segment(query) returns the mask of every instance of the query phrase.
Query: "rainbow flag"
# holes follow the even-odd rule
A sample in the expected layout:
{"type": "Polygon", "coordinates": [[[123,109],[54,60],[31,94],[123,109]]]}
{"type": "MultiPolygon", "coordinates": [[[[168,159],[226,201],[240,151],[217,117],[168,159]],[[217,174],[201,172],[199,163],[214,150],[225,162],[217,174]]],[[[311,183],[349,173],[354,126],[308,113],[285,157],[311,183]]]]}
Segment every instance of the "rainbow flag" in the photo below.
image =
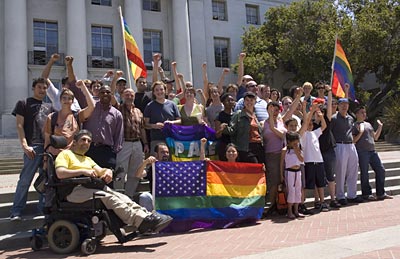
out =
{"type": "Polygon", "coordinates": [[[156,162],[153,168],[153,193],[155,204],[155,209],[161,213],[172,216],[174,220],[166,231],[171,232],[181,232],[196,228],[226,228],[242,222],[255,222],[261,218],[265,204],[266,182],[262,164],[246,163],[234,163],[219,161],[192,161],[190,162],[156,162]]]}
{"type": "Polygon", "coordinates": [[[126,22],[122,16],[123,24],[124,28],[123,29],[123,33],[125,42],[127,59],[128,59],[129,65],[132,75],[134,79],[135,80],[140,77],[147,77],[147,70],[140,52],[136,42],[132,35],[126,22]]]}
{"type": "Polygon", "coordinates": [[[201,138],[205,138],[208,140],[206,146],[206,157],[216,161],[218,157],[216,150],[216,143],[215,131],[211,128],[207,126],[203,125],[184,126],[171,124],[165,124],[162,131],[166,139],[166,143],[170,151],[172,161],[188,161],[199,160],[200,154],[200,142],[201,138]]]}
{"type": "Polygon", "coordinates": [[[335,51],[332,66],[332,93],[338,97],[342,98],[345,97],[344,86],[347,82],[350,86],[349,93],[349,99],[355,100],[355,91],[353,83],[353,78],[351,68],[341,44],[340,40],[336,39],[335,51]]]}

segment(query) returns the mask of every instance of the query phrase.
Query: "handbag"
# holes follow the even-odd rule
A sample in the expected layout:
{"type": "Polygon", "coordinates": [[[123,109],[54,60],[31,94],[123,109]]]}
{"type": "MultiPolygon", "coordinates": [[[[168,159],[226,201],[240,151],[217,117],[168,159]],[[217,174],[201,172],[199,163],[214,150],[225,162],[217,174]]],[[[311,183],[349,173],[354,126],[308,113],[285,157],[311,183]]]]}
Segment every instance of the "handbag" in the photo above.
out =
{"type": "Polygon", "coordinates": [[[276,201],[277,209],[279,214],[282,215],[286,214],[288,206],[287,202],[286,193],[286,187],[285,183],[280,183],[278,186],[277,190],[276,201]]]}
{"type": "Polygon", "coordinates": [[[46,172],[44,172],[40,174],[39,175],[36,179],[34,183],[34,187],[37,192],[41,194],[42,194],[46,191],[45,190],[47,179],[46,172]]]}

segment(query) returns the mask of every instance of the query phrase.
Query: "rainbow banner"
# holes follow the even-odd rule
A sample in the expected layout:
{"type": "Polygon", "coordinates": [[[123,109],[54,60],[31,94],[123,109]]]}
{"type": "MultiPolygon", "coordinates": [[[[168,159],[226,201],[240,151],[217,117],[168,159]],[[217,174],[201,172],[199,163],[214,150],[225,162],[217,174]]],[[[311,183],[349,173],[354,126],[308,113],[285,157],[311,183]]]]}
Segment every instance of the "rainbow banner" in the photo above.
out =
{"type": "Polygon", "coordinates": [[[341,44],[340,40],[336,39],[335,51],[332,66],[332,93],[336,96],[341,98],[345,97],[344,87],[346,83],[350,85],[349,94],[349,99],[355,100],[355,91],[353,83],[353,78],[351,68],[341,44]]]}
{"type": "Polygon", "coordinates": [[[122,29],[124,30],[123,34],[125,42],[126,53],[132,75],[135,81],[138,77],[142,77],[146,78],[147,76],[147,70],[140,52],[136,42],[132,35],[126,22],[122,16],[123,24],[124,28],[122,29]]]}
{"type": "Polygon", "coordinates": [[[153,168],[153,196],[155,203],[155,209],[161,213],[171,215],[174,219],[166,232],[181,232],[196,228],[225,228],[246,222],[252,223],[260,219],[264,210],[266,189],[266,182],[262,164],[246,163],[234,163],[219,161],[193,161],[189,162],[156,162],[153,168]]]}
{"type": "Polygon", "coordinates": [[[200,154],[200,142],[201,138],[205,138],[208,140],[206,146],[206,157],[216,161],[218,157],[216,150],[216,142],[215,131],[211,128],[207,126],[203,125],[185,126],[169,124],[165,124],[163,129],[163,133],[166,138],[166,143],[170,151],[172,161],[190,161],[199,160],[200,154]]]}

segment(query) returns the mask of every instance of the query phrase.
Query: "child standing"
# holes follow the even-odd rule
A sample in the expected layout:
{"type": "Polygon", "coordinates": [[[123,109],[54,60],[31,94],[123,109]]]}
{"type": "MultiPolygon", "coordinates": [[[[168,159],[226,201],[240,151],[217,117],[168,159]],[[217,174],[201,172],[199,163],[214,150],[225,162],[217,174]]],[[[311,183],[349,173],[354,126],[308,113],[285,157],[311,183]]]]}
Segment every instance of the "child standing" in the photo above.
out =
{"type": "Polygon", "coordinates": [[[306,184],[306,189],[315,191],[314,190],[316,187],[320,202],[316,202],[315,208],[325,212],[329,211],[329,207],[324,200],[324,188],[326,185],[326,180],[323,159],[320,149],[319,142],[319,137],[326,128],[326,122],[321,111],[319,107],[320,103],[314,102],[304,122],[308,129],[305,131],[300,130],[301,140],[302,145],[304,148],[305,176],[306,184]],[[314,114],[321,123],[321,127],[314,129],[312,118],[314,114]]]}
{"type": "Polygon", "coordinates": [[[300,147],[300,136],[297,132],[286,132],[286,139],[287,145],[282,149],[281,162],[281,179],[282,183],[285,179],[287,189],[287,193],[288,213],[287,215],[289,219],[294,219],[297,217],[304,217],[304,215],[300,214],[298,210],[299,205],[301,202],[301,191],[302,187],[301,180],[301,165],[304,161],[303,155],[302,151],[300,147]]]}

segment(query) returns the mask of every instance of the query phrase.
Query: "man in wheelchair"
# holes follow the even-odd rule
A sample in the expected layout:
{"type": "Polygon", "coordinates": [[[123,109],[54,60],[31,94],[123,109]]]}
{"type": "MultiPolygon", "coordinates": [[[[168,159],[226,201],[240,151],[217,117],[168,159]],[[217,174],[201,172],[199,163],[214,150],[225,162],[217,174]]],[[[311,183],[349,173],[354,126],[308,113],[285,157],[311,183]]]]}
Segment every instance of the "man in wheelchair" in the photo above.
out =
{"type": "Polygon", "coordinates": [[[58,155],[55,161],[55,168],[57,177],[61,180],[64,179],[85,176],[101,179],[105,183],[96,185],[95,189],[90,186],[78,185],[74,187],[66,197],[67,201],[73,203],[82,203],[92,199],[94,197],[99,198],[106,208],[113,211],[121,220],[125,224],[129,226],[134,226],[140,233],[151,232],[157,232],[165,228],[173,219],[169,216],[160,214],[156,212],[151,213],[131,200],[128,196],[115,191],[105,184],[113,180],[113,174],[111,170],[99,167],[90,157],[84,156],[91,144],[92,134],[86,130],[80,130],[74,137],[74,141],[71,150],[64,150],[58,155]]]}

